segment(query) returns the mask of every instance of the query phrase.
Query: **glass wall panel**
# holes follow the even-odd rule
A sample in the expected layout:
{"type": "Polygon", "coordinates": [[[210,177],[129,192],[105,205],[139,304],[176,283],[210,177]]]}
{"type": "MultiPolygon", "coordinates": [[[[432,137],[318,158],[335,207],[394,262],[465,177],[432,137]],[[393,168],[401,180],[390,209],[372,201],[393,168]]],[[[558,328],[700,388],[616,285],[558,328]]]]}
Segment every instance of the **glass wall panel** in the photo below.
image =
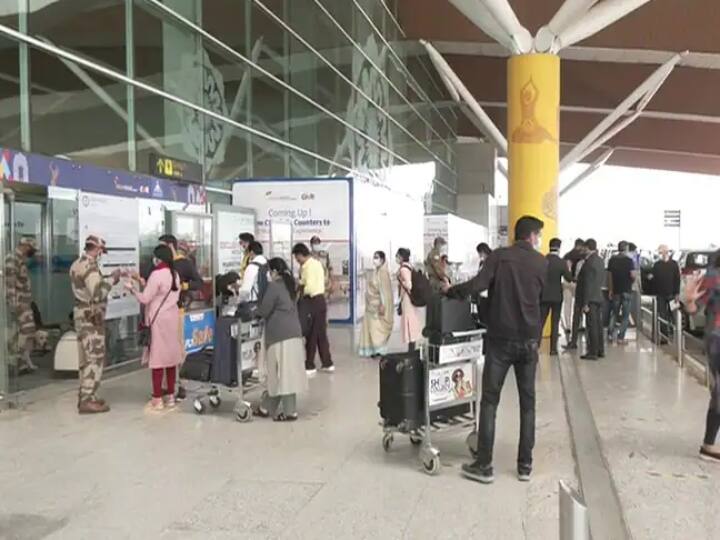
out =
{"type": "Polygon", "coordinates": [[[0,37],[0,147],[21,148],[20,100],[19,59],[19,46],[15,41],[0,37]]]}
{"type": "Polygon", "coordinates": [[[61,1],[49,2],[45,0],[29,0],[28,28],[30,34],[47,40],[57,46],[71,50],[97,62],[124,72],[126,65],[125,34],[125,0],[105,0],[101,2],[86,0],[61,1]]]}
{"type": "Polygon", "coordinates": [[[114,168],[128,169],[126,86],[53,55],[30,48],[31,116],[32,150],[43,154],[63,156],[67,158],[114,168]]]}

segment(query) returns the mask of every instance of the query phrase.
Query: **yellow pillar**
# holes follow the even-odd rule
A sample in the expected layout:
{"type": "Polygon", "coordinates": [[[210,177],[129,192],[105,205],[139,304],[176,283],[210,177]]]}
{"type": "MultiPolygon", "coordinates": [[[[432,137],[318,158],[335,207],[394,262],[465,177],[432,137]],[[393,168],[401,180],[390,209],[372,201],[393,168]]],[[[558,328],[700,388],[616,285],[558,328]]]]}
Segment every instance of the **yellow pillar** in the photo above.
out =
{"type": "Polygon", "coordinates": [[[508,123],[509,187],[508,232],[512,243],[515,222],[523,215],[531,215],[544,221],[542,253],[547,253],[549,240],[558,234],[558,214],[559,132],[560,80],[560,60],[557,55],[543,54],[529,54],[510,57],[508,63],[508,123]]]}

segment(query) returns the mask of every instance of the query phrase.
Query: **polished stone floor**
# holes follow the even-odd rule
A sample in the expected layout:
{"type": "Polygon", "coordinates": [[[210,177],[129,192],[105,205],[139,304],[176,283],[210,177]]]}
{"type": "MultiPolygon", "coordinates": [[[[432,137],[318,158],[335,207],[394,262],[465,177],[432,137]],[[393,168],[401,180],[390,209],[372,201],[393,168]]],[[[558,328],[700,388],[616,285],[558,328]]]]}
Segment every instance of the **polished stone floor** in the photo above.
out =
{"type": "MultiPolygon", "coordinates": [[[[495,485],[484,486],[461,479],[458,468],[467,458],[464,432],[444,433],[437,441],[444,466],[437,477],[422,473],[415,448],[400,438],[390,453],[383,452],[377,410],[378,388],[376,363],[352,355],[352,334],[346,330],[333,330],[331,337],[338,367],[334,375],[317,375],[300,403],[302,419],[291,425],[257,419],[245,425],[234,421],[229,402],[217,414],[197,416],[188,402],[182,409],[153,416],[142,411],[149,391],[149,373],[141,371],[114,377],[102,389],[114,408],[108,416],[80,417],[75,413],[73,381],[64,381],[25,395],[22,409],[0,414],[0,539],[263,539],[267,538],[558,539],[558,480],[578,486],[558,362],[544,355],[538,370],[538,407],[535,473],[530,484],[520,484],[513,477],[518,425],[517,400],[512,374],[508,378],[498,417],[495,485]]],[[[720,530],[719,493],[720,467],[697,459],[707,402],[707,390],[665,355],[642,340],[623,347],[610,346],[605,361],[587,363],[565,354],[559,361],[575,363],[597,430],[602,466],[607,466],[632,539],[715,539],[720,530]]]]}
{"type": "Polygon", "coordinates": [[[508,539],[554,539],[558,538],[557,482],[562,479],[577,485],[557,364],[544,357],[538,373],[538,407],[535,473],[530,484],[521,484],[513,477],[518,428],[517,400],[513,377],[509,375],[498,417],[495,485],[487,487],[462,479],[458,467],[468,459],[464,432],[444,433],[438,440],[443,466],[440,474],[431,478],[421,471],[415,447],[399,438],[390,454],[383,451],[376,403],[378,398],[377,366],[374,361],[357,359],[351,352],[352,335],[346,330],[333,330],[331,337],[338,366],[336,374],[315,376],[309,392],[300,402],[302,419],[291,425],[257,419],[246,425],[233,420],[229,404],[216,414],[197,416],[188,403],[180,410],[152,416],[142,411],[149,391],[149,373],[142,371],[108,380],[102,390],[114,408],[108,416],[79,417],[74,410],[75,395],[64,380],[58,393],[27,394],[24,408],[0,414],[0,539],[204,539],[325,538],[422,539],[467,538],[508,539]]]}

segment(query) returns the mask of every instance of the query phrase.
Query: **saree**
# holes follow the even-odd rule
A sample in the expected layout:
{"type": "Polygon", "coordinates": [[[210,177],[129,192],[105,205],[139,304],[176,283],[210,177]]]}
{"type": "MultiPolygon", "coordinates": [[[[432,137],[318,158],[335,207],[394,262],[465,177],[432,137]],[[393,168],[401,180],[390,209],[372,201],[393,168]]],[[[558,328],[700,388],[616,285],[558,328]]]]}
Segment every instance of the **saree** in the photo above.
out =
{"type": "Polygon", "coordinates": [[[387,344],[392,333],[394,321],[394,305],[391,278],[386,262],[380,267],[374,270],[368,280],[365,297],[365,314],[363,320],[359,346],[359,355],[363,357],[370,357],[385,354],[387,350],[387,344]]]}

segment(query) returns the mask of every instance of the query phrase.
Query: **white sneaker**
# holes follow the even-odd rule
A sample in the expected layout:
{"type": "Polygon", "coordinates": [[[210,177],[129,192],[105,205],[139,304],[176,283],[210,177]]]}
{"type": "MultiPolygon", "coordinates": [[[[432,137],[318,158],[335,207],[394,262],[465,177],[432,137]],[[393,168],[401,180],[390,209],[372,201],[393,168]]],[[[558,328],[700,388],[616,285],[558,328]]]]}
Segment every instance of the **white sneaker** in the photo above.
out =
{"type": "Polygon", "coordinates": [[[306,369],[306,375],[309,377],[315,376],[317,373],[317,369],[306,369]]]}
{"type": "Polygon", "coordinates": [[[320,372],[325,373],[334,373],[335,371],[335,367],[336,366],[332,365],[327,367],[322,367],[320,368],[320,372]]]}

